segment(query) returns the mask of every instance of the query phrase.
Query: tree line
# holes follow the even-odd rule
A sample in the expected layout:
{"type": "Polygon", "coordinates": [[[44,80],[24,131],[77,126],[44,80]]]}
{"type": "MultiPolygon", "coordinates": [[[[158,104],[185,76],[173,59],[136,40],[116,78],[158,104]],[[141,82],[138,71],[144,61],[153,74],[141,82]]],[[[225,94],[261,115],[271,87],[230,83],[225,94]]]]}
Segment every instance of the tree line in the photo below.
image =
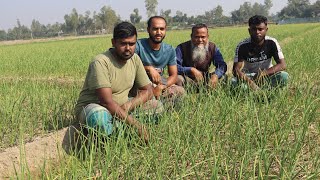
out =
{"type": "MultiPolygon", "coordinates": [[[[198,23],[205,23],[209,26],[228,26],[246,23],[249,17],[256,14],[267,16],[272,21],[276,22],[283,19],[302,18],[320,18],[320,0],[315,1],[312,5],[309,0],[288,0],[287,6],[284,7],[281,11],[276,14],[270,14],[269,12],[273,5],[271,0],[265,0],[263,4],[257,3],[244,2],[239,8],[231,12],[231,16],[227,16],[223,15],[223,8],[219,5],[203,14],[195,16],[189,16],[185,13],[181,11],[176,11],[174,16],[170,8],[166,10],[162,9],[157,13],[158,0],[145,0],[145,6],[148,18],[155,15],[163,16],[167,21],[169,28],[174,29],[188,27],[198,23]]],[[[87,11],[83,14],[79,14],[75,8],[68,14],[64,15],[64,22],[62,23],[49,24],[45,25],[34,19],[29,27],[22,25],[17,18],[17,25],[8,31],[0,30],[0,41],[7,40],[29,39],[40,38],[45,38],[61,36],[76,35],[87,35],[111,33],[114,25],[121,21],[120,16],[109,6],[103,6],[99,12],[94,11],[93,13],[87,11]]],[[[134,8],[129,21],[134,24],[138,30],[144,30],[146,27],[146,22],[141,21],[142,17],[139,12],[138,8],[134,8]]]]}

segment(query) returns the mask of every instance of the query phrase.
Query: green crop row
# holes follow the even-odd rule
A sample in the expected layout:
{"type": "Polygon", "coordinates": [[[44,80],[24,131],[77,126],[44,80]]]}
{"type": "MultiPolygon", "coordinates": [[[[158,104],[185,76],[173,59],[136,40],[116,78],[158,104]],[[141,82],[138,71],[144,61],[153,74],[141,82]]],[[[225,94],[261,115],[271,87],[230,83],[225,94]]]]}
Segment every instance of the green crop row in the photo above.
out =
{"type": "MultiPolygon", "coordinates": [[[[192,93],[185,97],[176,109],[164,113],[157,125],[151,123],[147,124],[151,137],[149,146],[141,146],[139,138],[128,128],[126,133],[120,132],[105,141],[91,142],[82,146],[81,158],[75,155],[65,155],[57,162],[48,163],[35,174],[29,173],[29,177],[47,179],[88,179],[101,176],[107,179],[248,179],[320,179],[320,102],[319,95],[320,89],[319,72],[320,62],[320,24],[301,24],[297,25],[269,25],[269,35],[277,38],[283,50],[287,64],[287,70],[290,75],[289,87],[276,91],[265,92],[258,96],[253,93],[231,91],[229,85],[209,91],[204,88],[198,94],[192,93]]],[[[45,42],[0,46],[0,133],[0,151],[7,147],[17,145],[21,139],[29,141],[38,136],[69,126],[73,121],[73,107],[78,97],[89,62],[96,55],[111,47],[110,37],[45,42]]],[[[236,45],[242,39],[248,37],[247,27],[210,28],[210,38],[218,45],[227,61],[232,61],[236,45]]],[[[168,31],[165,41],[174,46],[190,38],[190,29],[181,31],[168,31]]],[[[138,37],[147,37],[147,33],[141,33],[138,37]]]]}

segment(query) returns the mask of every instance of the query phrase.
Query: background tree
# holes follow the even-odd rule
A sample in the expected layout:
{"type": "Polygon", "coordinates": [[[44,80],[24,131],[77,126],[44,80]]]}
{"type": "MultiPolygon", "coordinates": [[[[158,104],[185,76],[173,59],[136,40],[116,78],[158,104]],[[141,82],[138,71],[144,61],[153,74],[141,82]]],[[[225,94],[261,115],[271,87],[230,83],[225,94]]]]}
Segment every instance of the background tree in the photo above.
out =
{"type": "Polygon", "coordinates": [[[215,9],[214,7],[214,14],[213,12],[214,18],[215,19],[219,19],[223,17],[223,10],[222,6],[218,5],[215,9]]]}
{"type": "Polygon", "coordinates": [[[90,11],[86,11],[84,17],[83,15],[81,19],[80,17],[81,21],[81,28],[80,28],[84,34],[92,34],[90,33],[94,32],[94,28],[93,19],[90,17],[91,13],[90,11]]]}
{"type": "Polygon", "coordinates": [[[311,16],[314,17],[320,17],[320,0],[318,0],[311,6],[310,10],[311,12],[311,16]]]}
{"type": "Polygon", "coordinates": [[[80,13],[79,18],[79,24],[77,28],[77,31],[82,35],[87,34],[91,34],[92,31],[94,31],[93,23],[93,19],[90,16],[90,11],[86,11],[85,14],[86,15],[81,15],[80,13]]]}
{"type": "MultiPolygon", "coordinates": [[[[216,7],[199,15],[188,17],[187,14],[177,10],[175,16],[171,16],[171,9],[165,10],[161,9],[160,14],[162,16],[167,20],[168,25],[177,28],[181,28],[198,23],[205,23],[209,25],[221,26],[233,24],[246,23],[250,17],[256,14],[263,15],[274,21],[278,21],[282,19],[293,18],[315,18],[315,20],[311,19],[312,22],[316,22],[320,16],[320,0],[318,0],[312,5],[309,0],[288,0],[287,6],[286,6],[276,15],[269,16],[269,11],[273,5],[271,0],[264,0],[264,4],[245,2],[237,9],[231,12],[231,16],[223,16],[223,8],[219,5],[216,7]]],[[[54,24],[43,25],[38,21],[34,19],[31,24],[30,29],[20,23],[19,19],[17,19],[17,24],[14,28],[7,31],[0,31],[0,40],[7,40],[24,39],[59,36],[63,33],[69,33],[77,35],[107,33],[112,32],[114,25],[120,21],[120,17],[116,13],[110,6],[103,6],[98,13],[94,11],[92,15],[90,11],[87,11],[83,14],[79,14],[76,9],[72,9],[71,13],[64,16],[64,23],[61,24],[57,22],[54,24]]],[[[139,9],[135,8],[130,16],[130,20],[140,31],[144,31],[145,27],[145,22],[141,22],[142,17],[139,13],[139,9]]],[[[147,11],[148,17],[158,14],[157,13],[156,9],[158,4],[158,0],[145,0],[145,4],[147,11]]]]}
{"type": "Polygon", "coordinates": [[[152,16],[157,15],[157,11],[156,8],[157,10],[158,1],[156,0],[145,0],[145,5],[147,13],[148,18],[150,18],[152,16]]]}
{"type": "Polygon", "coordinates": [[[74,8],[73,8],[71,13],[70,15],[66,15],[64,16],[65,22],[65,31],[68,32],[73,32],[76,36],[77,34],[77,30],[79,23],[79,16],[76,9],[74,8]]]}
{"type": "Polygon", "coordinates": [[[251,10],[252,10],[251,7],[251,3],[249,2],[244,2],[244,4],[239,6],[241,7],[237,10],[232,11],[231,14],[232,21],[237,24],[241,24],[247,21],[248,18],[252,15],[251,10]]]}
{"type": "Polygon", "coordinates": [[[134,9],[132,14],[130,14],[130,22],[134,24],[138,24],[142,18],[142,17],[143,16],[139,15],[139,11],[138,8],[136,8],[134,9]]]}
{"type": "Polygon", "coordinates": [[[273,5],[271,0],[265,0],[264,3],[265,4],[255,3],[252,6],[250,2],[244,2],[240,7],[238,10],[235,10],[231,12],[231,18],[234,23],[239,24],[239,23],[241,24],[247,22],[250,17],[254,15],[262,15],[268,17],[269,15],[269,11],[273,5]]]}
{"type": "Polygon", "coordinates": [[[214,9],[213,9],[209,11],[205,11],[204,18],[203,17],[203,22],[200,23],[204,23],[208,25],[213,23],[214,17],[214,9]]]}
{"type": "Polygon", "coordinates": [[[220,26],[227,25],[225,24],[230,24],[230,18],[226,16],[223,15],[223,10],[222,6],[218,5],[217,7],[213,9],[213,24],[220,26]]]}
{"type": "Polygon", "coordinates": [[[288,0],[288,2],[287,6],[282,9],[278,15],[281,18],[279,19],[292,18],[296,18],[311,17],[312,15],[312,13],[310,11],[311,7],[310,5],[310,1],[308,0],[288,0]]]}
{"type": "Polygon", "coordinates": [[[84,17],[81,13],[78,18],[79,22],[77,29],[77,31],[79,35],[83,35],[86,34],[86,24],[85,15],[84,17]]]}
{"type": "MultiPolygon", "coordinates": [[[[268,9],[268,11],[273,7],[273,5],[272,0],[265,0],[264,3],[264,8],[268,9]]],[[[270,12],[268,12],[268,13],[269,13],[270,12]]]]}
{"type": "Polygon", "coordinates": [[[188,22],[188,18],[186,13],[184,13],[181,11],[176,11],[176,14],[173,18],[173,22],[180,23],[184,23],[188,22]]]}
{"type": "Polygon", "coordinates": [[[273,5],[272,0],[264,0],[264,4],[256,3],[255,2],[253,6],[252,7],[252,15],[262,15],[268,17],[269,17],[269,12],[273,5]]]}
{"type": "Polygon", "coordinates": [[[6,41],[7,39],[7,35],[6,31],[2,30],[0,30],[0,41],[6,41]]]}
{"type": "Polygon", "coordinates": [[[42,37],[44,32],[43,32],[44,30],[42,28],[42,24],[38,21],[34,19],[33,20],[31,26],[32,39],[33,38],[42,37]]]}
{"type": "Polygon", "coordinates": [[[99,16],[95,10],[93,13],[93,20],[94,32],[95,34],[102,30],[103,28],[102,22],[99,16]]]}
{"type": "Polygon", "coordinates": [[[160,16],[164,17],[166,20],[168,25],[170,25],[172,22],[172,17],[170,15],[171,13],[171,9],[167,9],[169,10],[161,10],[160,12],[160,16]]]}
{"type": "Polygon", "coordinates": [[[105,33],[112,32],[113,29],[116,23],[118,23],[120,21],[120,17],[117,16],[115,11],[109,6],[103,6],[101,9],[99,14],[98,15],[99,19],[100,18],[102,24],[102,28],[107,32],[105,33]]]}
{"type": "Polygon", "coordinates": [[[62,24],[61,24],[57,22],[56,23],[51,25],[51,24],[46,25],[45,27],[47,32],[47,37],[54,37],[59,36],[63,33],[62,30],[62,24]]]}
{"type": "Polygon", "coordinates": [[[31,30],[27,27],[23,25],[22,26],[19,19],[17,19],[17,26],[12,29],[9,29],[7,35],[7,39],[10,40],[26,39],[30,39],[31,37],[31,30]]]}

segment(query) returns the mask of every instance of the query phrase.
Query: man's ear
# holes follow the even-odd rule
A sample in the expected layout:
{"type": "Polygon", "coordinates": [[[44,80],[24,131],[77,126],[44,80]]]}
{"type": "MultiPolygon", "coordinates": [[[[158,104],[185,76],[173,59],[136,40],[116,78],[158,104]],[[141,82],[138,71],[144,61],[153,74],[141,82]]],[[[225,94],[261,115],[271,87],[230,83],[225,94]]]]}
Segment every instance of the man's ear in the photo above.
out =
{"type": "Polygon", "coordinates": [[[113,47],[115,47],[115,39],[113,37],[111,40],[113,47]]]}
{"type": "Polygon", "coordinates": [[[266,33],[268,31],[268,27],[266,27],[266,33]]]}

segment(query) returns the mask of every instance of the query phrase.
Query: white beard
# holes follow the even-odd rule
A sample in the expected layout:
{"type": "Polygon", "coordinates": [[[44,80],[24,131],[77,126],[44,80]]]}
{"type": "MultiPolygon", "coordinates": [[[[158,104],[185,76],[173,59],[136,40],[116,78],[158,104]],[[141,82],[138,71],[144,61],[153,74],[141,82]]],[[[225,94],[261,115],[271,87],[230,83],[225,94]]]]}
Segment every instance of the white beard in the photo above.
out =
{"type": "Polygon", "coordinates": [[[193,46],[192,49],[192,58],[193,62],[200,62],[200,63],[206,60],[206,56],[207,50],[208,49],[207,46],[201,45],[199,46],[193,46]]]}

